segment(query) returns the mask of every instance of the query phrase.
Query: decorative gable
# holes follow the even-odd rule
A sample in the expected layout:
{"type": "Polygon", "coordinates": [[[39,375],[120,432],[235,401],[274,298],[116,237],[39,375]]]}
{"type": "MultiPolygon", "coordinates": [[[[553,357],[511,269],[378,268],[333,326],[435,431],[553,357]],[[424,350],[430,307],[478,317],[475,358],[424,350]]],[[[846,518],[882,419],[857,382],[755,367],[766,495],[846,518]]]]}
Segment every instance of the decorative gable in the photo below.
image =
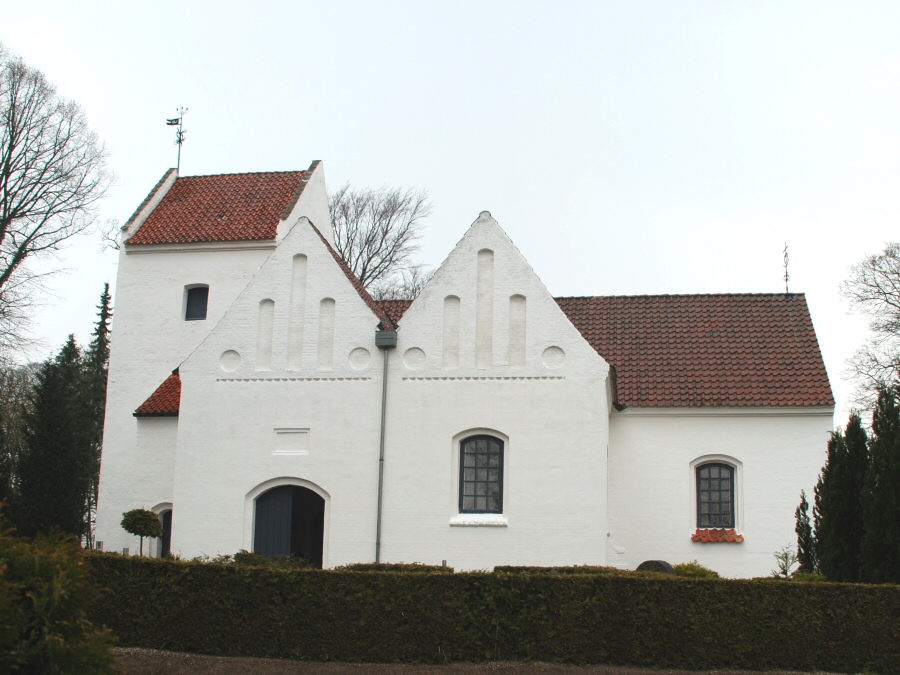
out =
{"type": "Polygon", "coordinates": [[[354,376],[370,367],[374,350],[374,332],[378,326],[394,327],[390,319],[359,283],[316,227],[304,216],[288,233],[204,342],[186,362],[184,368],[195,372],[195,368],[229,381],[308,377],[320,378],[354,376]]]}
{"type": "Polygon", "coordinates": [[[403,303],[384,303],[387,313],[402,314],[402,326],[399,335],[399,350],[408,376],[486,377],[562,379],[566,377],[588,377],[607,373],[608,366],[575,329],[518,250],[488,212],[482,212],[418,297],[406,308],[403,303]]]}

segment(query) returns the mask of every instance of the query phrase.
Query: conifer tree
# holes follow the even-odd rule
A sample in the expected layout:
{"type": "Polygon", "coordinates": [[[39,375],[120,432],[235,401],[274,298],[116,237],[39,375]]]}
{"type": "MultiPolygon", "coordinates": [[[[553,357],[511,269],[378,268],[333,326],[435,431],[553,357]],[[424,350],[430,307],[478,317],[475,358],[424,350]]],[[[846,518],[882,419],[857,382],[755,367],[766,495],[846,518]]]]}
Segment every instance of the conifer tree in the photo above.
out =
{"type": "Polygon", "coordinates": [[[860,577],[860,568],[862,557],[862,542],[864,534],[863,495],[869,462],[868,447],[868,439],[859,414],[854,412],[850,415],[844,434],[846,448],[845,471],[847,497],[841,506],[844,514],[845,534],[844,545],[846,549],[847,581],[858,581],[860,577]]]}
{"type": "Polygon", "coordinates": [[[863,513],[865,528],[862,545],[861,581],[875,583],[900,583],[900,407],[898,403],[898,387],[880,389],[873,417],[872,436],[869,446],[870,461],[863,494],[863,513]]]}
{"type": "Polygon", "coordinates": [[[91,483],[84,510],[86,525],[85,537],[88,545],[93,545],[93,526],[97,502],[100,463],[104,426],[110,344],[110,324],[112,316],[111,301],[108,283],[105,283],[98,307],[98,318],[92,336],[92,340],[84,354],[84,400],[86,407],[87,441],[90,445],[91,483]]]}
{"type": "Polygon", "coordinates": [[[866,435],[858,415],[852,414],[843,434],[840,430],[833,432],[828,444],[827,460],[815,489],[815,503],[814,512],[817,562],[819,570],[830,580],[852,582],[859,581],[860,549],[863,530],[862,503],[862,487],[867,465],[866,435]]]}
{"type": "Polygon", "coordinates": [[[837,517],[843,469],[846,447],[842,430],[836,429],[828,440],[826,463],[821,472],[814,490],[814,519],[819,570],[831,580],[842,580],[840,560],[841,552],[840,526],[837,517]]]}
{"type": "Polygon", "coordinates": [[[804,490],[801,490],[801,501],[795,512],[795,530],[798,536],[797,554],[799,565],[799,572],[815,573],[818,568],[815,541],[809,514],[809,505],[804,490]]]}
{"type": "Polygon", "coordinates": [[[71,335],[55,359],[48,359],[38,368],[25,419],[25,445],[16,462],[17,494],[13,512],[18,532],[30,536],[56,528],[79,537],[85,534],[84,508],[91,483],[92,464],[90,458],[84,400],[84,368],[79,347],[71,335]]]}

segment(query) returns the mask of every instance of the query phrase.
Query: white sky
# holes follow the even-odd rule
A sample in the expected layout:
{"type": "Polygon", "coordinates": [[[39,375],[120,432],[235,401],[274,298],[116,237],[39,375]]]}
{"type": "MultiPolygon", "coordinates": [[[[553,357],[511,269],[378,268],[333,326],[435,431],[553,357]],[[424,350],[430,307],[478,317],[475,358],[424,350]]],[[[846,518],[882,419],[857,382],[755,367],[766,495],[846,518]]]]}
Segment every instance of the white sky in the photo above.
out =
{"type": "MultiPolygon", "coordinates": [[[[106,143],[119,181],[103,205],[103,216],[124,222],[176,157],[173,129],[163,123],[181,105],[189,107],[181,174],[304,169],[315,159],[323,159],[328,185],[426,187],[434,204],[419,258],[436,267],[483,209],[492,212],[554,295],[783,291],[782,248],[789,243],[791,291],[805,291],[838,405],[837,423],[845,419],[852,386],[843,380],[844,361],[865,337],[865,322],[848,311],[837,290],[852,264],[898,237],[900,202],[900,2],[881,2],[362,2],[59,2],[3,0],[0,12],[0,41],[83,106],[94,129],[106,143]]],[[[81,342],[88,339],[103,281],[115,283],[116,254],[99,252],[99,241],[82,238],[64,253],[68,273],[52,280],[54,294],[35,317],[36,359],[50,355],[72,331],[81,342]]]]}

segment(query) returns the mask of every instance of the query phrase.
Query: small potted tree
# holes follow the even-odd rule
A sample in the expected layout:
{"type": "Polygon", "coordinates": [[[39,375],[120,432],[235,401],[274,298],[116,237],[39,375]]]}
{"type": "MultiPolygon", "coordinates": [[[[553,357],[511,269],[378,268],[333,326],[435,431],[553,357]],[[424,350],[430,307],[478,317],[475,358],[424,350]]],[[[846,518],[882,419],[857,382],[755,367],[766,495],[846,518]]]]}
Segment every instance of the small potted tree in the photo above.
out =
{"type": "Polygon", "coordinates": [[[152,511],[142,508],[123,513],[123,518],[121,524],[124,530],[132,534],[140,537],[140,555],[143,556],[143,541],[144,537],[159,537],[162,533],[162,522],[157,514],[152,511]]]}

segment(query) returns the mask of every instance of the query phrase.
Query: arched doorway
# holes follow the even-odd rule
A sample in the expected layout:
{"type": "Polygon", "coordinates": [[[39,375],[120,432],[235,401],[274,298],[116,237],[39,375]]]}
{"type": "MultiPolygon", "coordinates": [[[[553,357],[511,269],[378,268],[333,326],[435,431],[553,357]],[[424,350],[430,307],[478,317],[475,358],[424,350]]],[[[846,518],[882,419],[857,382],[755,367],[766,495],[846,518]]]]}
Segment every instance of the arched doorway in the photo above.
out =
{"type": "Polygon", "coordinates": [[[162,521],[162,534],[160,539],[159,556],[164,558],[168,556],[170,552],[171,546],[172,516],[172,509],[170,508],[164,510],[159,513],[159,516],[162,521]]]}
{"type": "Polygon", "coordinates": [[[282,485],[268,490],[255,499],[253,551],[266,556],[290,555],[305,558],[315,567],[322,567],[325,502],[324,498],[310,489],[295,485],[282,485]]]}

